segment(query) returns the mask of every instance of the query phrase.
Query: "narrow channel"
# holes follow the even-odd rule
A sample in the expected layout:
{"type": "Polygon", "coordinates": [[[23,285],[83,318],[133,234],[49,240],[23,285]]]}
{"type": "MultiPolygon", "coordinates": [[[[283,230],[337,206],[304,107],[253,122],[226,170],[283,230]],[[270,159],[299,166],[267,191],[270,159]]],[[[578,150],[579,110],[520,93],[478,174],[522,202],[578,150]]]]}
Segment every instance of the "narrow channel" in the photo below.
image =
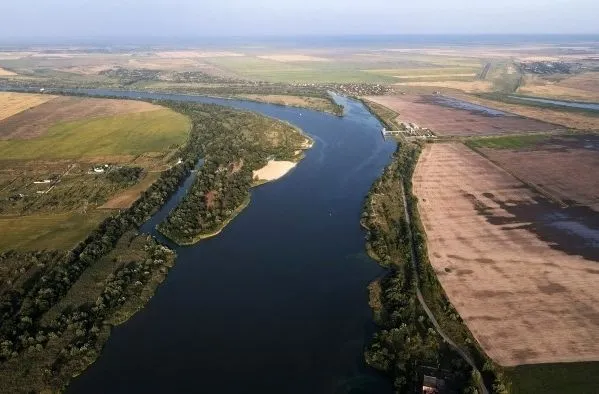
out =
{"type": "MultiPolygon", "coordinates": [[[[77,393],[184,392],[233,393],[391,393],[391,382],[365,365],[363,352],[374,330],[366,286],[384,272],[365,252],[364,233],[359,224],[363,201],[370,187],[390,160],[396,144],[381,138],[379,123],[361,103],[341,96],[334,98],[347,109],[343,118],[303,109],[244,101],[207,98],[195,96],[97,89],[77,92],[86,94],[151,99],[165,99],[220,104],[254,111],[292,123],[313,137],[316,143],[299,165],[283,179],[253,189],[251,204],[217,236],[190,247],[176,247],[177,262],[148,305],[124,324],[114,329],[99,359],[71,383],[68,392],[77,393]]],[[[178,203],[194,179],[190,178],[164,208],[142,227],[142,231],[151,233],[155,225],[178,203]]]]}

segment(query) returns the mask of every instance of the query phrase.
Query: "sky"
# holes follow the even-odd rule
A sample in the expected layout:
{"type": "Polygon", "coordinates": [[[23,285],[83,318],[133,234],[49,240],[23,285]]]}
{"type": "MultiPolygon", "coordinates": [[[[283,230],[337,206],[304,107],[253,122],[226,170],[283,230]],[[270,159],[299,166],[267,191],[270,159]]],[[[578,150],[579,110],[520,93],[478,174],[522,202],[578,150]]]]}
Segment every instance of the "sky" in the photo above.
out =
{"type": "Polygon", "coordinates": [[[599,0],[377,0],[114,0],[0,0],[0,40],[33,37],[69,37],[157,37],[262,36],[391,34],[599,34],[599,0]]]}

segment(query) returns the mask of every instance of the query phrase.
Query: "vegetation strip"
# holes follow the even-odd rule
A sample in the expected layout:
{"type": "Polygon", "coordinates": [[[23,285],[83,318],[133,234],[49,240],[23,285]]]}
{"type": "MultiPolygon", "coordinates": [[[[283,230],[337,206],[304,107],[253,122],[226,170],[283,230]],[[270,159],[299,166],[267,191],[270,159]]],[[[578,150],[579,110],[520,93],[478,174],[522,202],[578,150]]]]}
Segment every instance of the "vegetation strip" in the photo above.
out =
{"type": "MultiPolygon", "coordinates": [[[[205,157],[213,173],[202,172],[202,179],[218,178],[221,161],[232,157],[219,151],[236,152],[247,148],[252,154],[243,157],[244,162],[249,163],[245,171],[240,162],[231,163],[228,174],[244,174],[241,182],[232,182],[226,185],[244,185],[239,189],[231,188],[225,190],[247,194],[246,184],[251,182],[251,168],[265,163],[269,155],[291,158],[298,146],[306,147],[307,138],[289,126],[255,114],[232,110],[213,105],[158,102],[192,118],[192,127],[186,144],[177,150],[176,156],[181,158],[180,162],[165,171],[130,207],[104,220],[88,237],[69,252],[46,251],[26,252],[10,251],[0,254],[0,377],[3,383],[0,392],[18,387],[24,391],[62,391],[71,377],[80,373],[97,358],[110,333],[111,326],[124,322],[147,302],[174,262],[174,254],[151,238],[137,234],[136,228],[151,216],[177,189],[193,168],[199,157],[205,157]],[[261,150],[261,145],[252,139],[258,131],[274,139],[267,145],[269,149],[261,150]],[[232,134],[243,144],[229,145],[232,140],[225,136],[219,139],[214,133],[226,132],[230,128],[237,128],[232,134]],[[273,128],[256,128],[265,124],[273,128]]],[[[128,169],[113,175],[125,180],[140,175],[137,169],[128,169]]]]}
{"type": "Polygon", "coordinates": [[[479,374],[471,374],[473,365],[483,370],[484,382],[494,382],[494,392],[505,391],[504,383],[494,374],[492,364],[486,360],[444,295],[431,268],[426,266],[426,249],[425,240],[418,219],[414,198],[411,194],[411,177],[420,149],[418,145],[401,142],[392,162],[379,180],[373,186],[366,202],[361,224],[368,229],[367,246],[369,254],[390,270],[387,276],[370,286],[371,301],[377,322],[382,328],[367,351],[366,358],[369,364],[390,374],[395,380],[395,386],[399,392],[409,392],[419,385],[424,371],[430,371],[454,384],[456,389],[473,392],[477,386],[482,392],[486,392],[479,374]],[[468,344],[477,357],[473,359],[458,344],[451,341],[450,337],[459,338],[460,342],[468,344]],[[404,187],[407,192],[406,201],[399,201],[398,196],[402,196],[404,187]],[[431,317],[432,327],[423,315],[431,317]],[[436,332],[447,342],[440,342],[436,332]],[[449,335],[443,334],[448,329],[449,335]],[[459,356],[453,349],[458,349],[459,356]]]}
{"type": "Polygon", "coordinates": [[[190,245],[204,238],[218,234],[249,202],[249,190],[260,179],[255,179],[253,172],[265,166],[269,160],[280,160],[299,161],[302,156],[302,150],[311,146],[311,141],[297,129],[285,123],[256,114],[228,109],[221,107],[213,107],[210,113],[197,113],[192,115],[195,124],[202,125],[201,141],[205,160],[203,167],[199,170],[196,180],[182,202],[170,214],[166,221],[159,225],[160,232],[180,245],[190,245]]]}

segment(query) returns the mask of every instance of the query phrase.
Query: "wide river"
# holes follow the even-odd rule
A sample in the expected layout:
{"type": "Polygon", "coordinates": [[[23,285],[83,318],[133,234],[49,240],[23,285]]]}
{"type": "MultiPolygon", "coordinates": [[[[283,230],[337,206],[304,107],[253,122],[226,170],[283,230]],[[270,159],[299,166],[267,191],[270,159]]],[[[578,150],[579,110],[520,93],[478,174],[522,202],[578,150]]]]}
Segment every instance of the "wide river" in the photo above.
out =
{"type": "MultiPolygon", "coordinates": [[[[363,201],[370,187],[390,160],[396,144],[382,139],[379,122],[358,102],[339,96],[335,99],[345,107],[345,116],[338,117],[308,110],[258,103],[180,95],[85,89],[85,94],[180,100],[219,104],[250,110],[293,123],[313,137],[316,143],[299,165],[283,179],[253,189],[251,204],[217,236],[190,247],[175,247],[178,255],[176,264],[147,306],[122,325],[114,329],[99,359],[70,385],[70,393],[194,392],[211,393],[382,393],[391,391],[390,382],[375,371],[365,366],[363,352],[374,330],[366,286],[384,272],[365,253],[364,233],[359,224],[363,201]]],[[[185,186],[142,230],[154,233],[153,226],[174,207],[185,192],[185,186]]]]}

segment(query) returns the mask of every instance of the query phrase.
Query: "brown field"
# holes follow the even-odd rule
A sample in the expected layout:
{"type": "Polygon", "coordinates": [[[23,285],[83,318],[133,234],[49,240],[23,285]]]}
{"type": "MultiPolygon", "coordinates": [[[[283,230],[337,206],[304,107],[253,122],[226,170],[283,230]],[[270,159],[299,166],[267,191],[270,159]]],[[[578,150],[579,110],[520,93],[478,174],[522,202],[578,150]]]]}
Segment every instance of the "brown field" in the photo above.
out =
{"type": "Polygon", "coordinates": [[[395,83],[394,86],[413,87],[426,87],[442,89],[453,89],[463,91],[469,93],[491,92],[493,89],[493,84],[488,81],[482,81],[479,80],[475,81],[423,81],[407,82],[395,83]]]}
{"type": "Polygon", "coordinates": [[[599,73],[595,72],[590,72],[581,74],[570,76],[558,81],[551,81],[538,77],[527,76],[524,85],[517,91],[520,93],[535,96],[571,100],[592,101],[594,102],[599,101],[599,73]]]}
{"type": "Polygon", "coordinates": [[[587,206],[599,212],[599,177],[596,172],[599,167],[599,135],[582,136],[554,137],[531,147],[515,149],[504,149],[478,148],[482,153],[496,163],[527,183],[532,184],[555,200],[567,204],[577,204],[587,206]]]}
{"type": "Polygon", "coordinates": [[[17,74],[13,72],[0,67],[0,76],[12,76],[17,75],[17,74]]]}
{"type": "Polygon", "coordinates": [[[123,100],[67,97],[60,97],[41,95],[19,94],[25,96],[27,100],[38,100],[41,104],[30,110],[20,112],[4,119],[0,120],[0,139],[28,139],[42,135],[50,127],[59,122],[65,122],[83,119],[116,115],[128,113],[137,113],[162,109],[163,108],[149,103],[130,100],[123,100]],[[44,100],[49,97],[50,101],[44,100]]]}
{"type": "Polygon", "coordinates": [[[160,177],[160,172],[152,172],[145,175],[143,179],[133,186],[116,195],[100,207],[98,209],[125,209],[130,207],[141,195],[145,191],[160,177]]]}
{"type": "Polygon", "coordinates": [[[474,103],[509,112],[533,119],[536,119],[574,129],[585,130],[599,130],[599,117],[580,112],[576,112],[523,105],[518,104],[514,104],[467,95],[459,97],[474,103]]]}
{"type": "Polygon", "coordinates": [[[156,52],[156,56],[163,58],[175,59],[188,58],[198,58],[221,57],[229,57],[244,56],[243,54],[234,52],[226,51],[210,51],[188,50],[175,51],[164,51],[156,52]]]}
{"type": "Polygon", "coordinates": [[[0,92],[0,121],[33,108],[56,98],[56,96],[48,95],[5,92],[0,92]]]}
{"type": "Polygon", "coordinates": [[[411,95],[402,96],[371,96],[366,98],[391,109],[399,114],[399,121],[414,123],[422,127],[428,128],[438,135],[454,135],[458,136],[479,135],[507,134],[516,132],[523,133],[546,132],[560,128],[554,125],[509,114],[498,116],[491,116],[469,110],[446,107],[433,102],[433,96],[411,95]]]}
{"type": "Polygon", "coordinates": [[[274,54],[270,55],[262,55],[256,57],[263,59],[276,61],[281,62],[326,62],[330,61],[329,59],[320,57],[306,55],[300,54],[274,54]]]}
{"type": "Polygon", "coordinates": [[[599,219],[588,219],[588,211],[581,215],[573,208],[564,209],[543,199],[516,179],[483,157],[459,143],[437,143],[426,146],[417,165],[413,180],[414,191],[419,200],[418,207],[427,236],[429,259],[448,297],[486,353],[500,365],[509,366],[524,364],[599,360],[599,293],[595,290],[599,276],[599,249],[595,246],[599,240],[599,219]]]}

